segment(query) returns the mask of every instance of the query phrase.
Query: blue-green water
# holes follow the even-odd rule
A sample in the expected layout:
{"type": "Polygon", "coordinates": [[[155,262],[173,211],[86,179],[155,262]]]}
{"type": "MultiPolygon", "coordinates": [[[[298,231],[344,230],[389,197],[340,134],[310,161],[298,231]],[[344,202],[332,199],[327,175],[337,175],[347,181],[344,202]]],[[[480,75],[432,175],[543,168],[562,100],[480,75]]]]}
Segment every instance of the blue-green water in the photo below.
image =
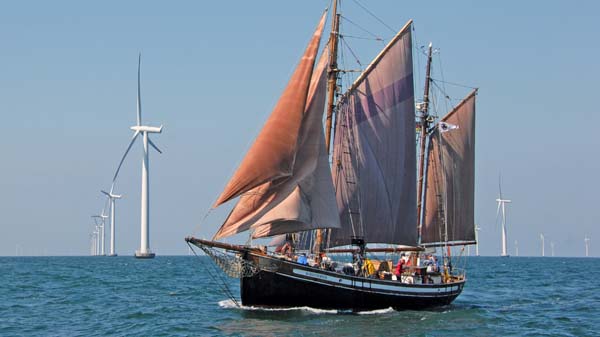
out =
{"type": "MultiPolygon", "coordinates": [[[[475,257],[468,260],[468,282],[463,293],[452,305],[435,310],[396,312],[388,309],[361,314],[341,313],[303,308],[274,311],[237,308],[205,272],[206,257],[158,257],[153,260],[137,260],[131,257],[0,257],[0,336],[121,336],[125,335],[148,336],[160,335],[207,336],[394,336],[402,335],[421,336],[600,336],[600,259],[572,258],[507,258],[475,257]]],[[[238,280],[226,279],[235,295],[239,297],[238,280]]]]}

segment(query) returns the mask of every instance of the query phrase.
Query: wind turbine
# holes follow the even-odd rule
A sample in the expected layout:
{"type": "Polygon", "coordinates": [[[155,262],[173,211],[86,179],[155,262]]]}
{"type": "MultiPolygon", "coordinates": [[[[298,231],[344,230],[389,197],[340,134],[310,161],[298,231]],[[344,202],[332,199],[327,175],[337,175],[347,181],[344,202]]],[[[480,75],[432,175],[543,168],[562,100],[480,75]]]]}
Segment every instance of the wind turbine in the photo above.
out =
{"type": "Polygon", "coordinates": [[[552,241],[550,242],[551,248],[551,256],[553,257],[555,256],[554,251],[554,242],[552,241]]]}
{"type": "Polygon", "coordinates": [[[97,224],[96,223],[94,231],[92,233],[94,239],[93,244],[93,255],[95,256],[99,255],[99,232],[99,228],[97,224]]]}
{"type": "Polygon", "coordinates": [[[586,257],[589,257],[589,250],[590,242],[590,238],[587,237],[587,234],[584,239],[585,247],[586,257]]]}
{"type": "Polygon", "coordinates": [[[476,248],[476,256],[479,256],[479,248],[478,231],[482,229],[477,225],[475,225],[475,232],[476,248]]]}
{"type": "Polygon", "coordinates": [[[519,254],[518,246],[518,242],[516,239],[515,241],[515,256],[517,256],[518,258],[519,254]]]}
{"type": "Polygon", "coordinates": [[[110,251],[109,256],[116,256],[115,249],[115,199],[121,199],[122,195],[113,194],[114,185],[112,185],[109,193],[101,189],[101,193],[105,194],[108,198],[110,202],[110,231],[111,235],[110,244],[110,251]]]}
{"type": "Polygon", "coordinates": [[[97,254],[95,255],[103,255],[102,249],[103,243],[103,225],[101,221],[100,222],[98,221],[99,215],[94,215],[90,216],[94,219],[95,227],[96,229],[94,233],[95,233],[97,238],[96,247],[97,254]]]}
{"type": "Polygon", "coordinates": [[[542,247],[542,257],[546,256],[545,255],[545,239],[543,234],[540,234],[540,236],[542,247]]]}
{"type": "Polygon", "coordinates": [[[99,244],[100,248],[100,253],[98,254],[104,256],[105,254],[105,219],[109,217],[105,215],[104,214],[104,208],[101,213],[102,214],[96,215],[92,215],[92,217],[96,222],[96,224],[99,228],[100,240],[99,244]],[[99,221],[95,220],[97,219],[101,219],[99,221]]]}
{"type": "Polygon", "coordinates": [[[502,211],[502,254],[501,256],[505,257],[509,256],[507,253],[507,242],[506,219],[506,214],[505,203],[511,203],[511,200],[505,199],[502,198],[501,183],[501,176],[499,176],[499,198],[495,200],[498,202],[497,215],[496,220],[498,216],[501,209],[502,211]]]}
{"type": "Polygon", "coordinates": [[[89,235],[90,243],[90,255],[95,255],[95,240],[96,240],[94,232],[93,232],[89,235]]]}
{"type": "Polygon", "coordinates": [[[161,154],[163,152],[149,139],[149,133],[161,133],[163,126],[158,127],[146,126],[142,125],[142,114],[140,86],[141,52],[138,59],[137,114],[137,124],[129,128],[135,132],[118,166],[113,179],[113,186],[115,182],[120,169],[127,155],[138,136],[141,134],[143,139],[142,183],[141,184],[141,238],[140,249],[135,252],[135,257],[140,258],[152,258],[156,255],[151,252],[149,241],[149,151],[148,144],[161,154]]]}

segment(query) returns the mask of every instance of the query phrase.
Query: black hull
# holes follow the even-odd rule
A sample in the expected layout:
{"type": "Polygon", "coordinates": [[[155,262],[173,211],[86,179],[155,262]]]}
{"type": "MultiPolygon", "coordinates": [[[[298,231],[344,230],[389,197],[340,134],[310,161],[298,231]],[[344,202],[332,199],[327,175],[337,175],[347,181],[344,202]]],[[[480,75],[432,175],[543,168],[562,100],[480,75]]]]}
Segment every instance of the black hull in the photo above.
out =
{"type": "Polygon", "coordinates": [[[301,307],[305,306],[315,308],[360,311],[393,308],[397,310],[410,309],[423,309],[450,304],[461,292],[464,285],[464,280],[456,282],[443,284],[406,284],[396,281],[367,278],[344,275],[302,265],[297,263],[265,256],[255,255],[247,252],[246,258],[259,266],[260,270],[257,274],[249,277],[242,277],[240,283],[242,304],[246,306],[275,307],[301,307]]]}

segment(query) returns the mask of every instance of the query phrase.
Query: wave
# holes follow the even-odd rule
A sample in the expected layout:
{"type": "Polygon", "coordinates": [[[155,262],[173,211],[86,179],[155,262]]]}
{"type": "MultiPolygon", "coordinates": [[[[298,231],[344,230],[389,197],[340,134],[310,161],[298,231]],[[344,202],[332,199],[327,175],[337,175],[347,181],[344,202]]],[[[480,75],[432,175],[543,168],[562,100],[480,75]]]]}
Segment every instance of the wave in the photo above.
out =
{"type": "Polygon", "coordinates": [[[370,315],[386,314],[389,313],[394,312],[394,308],[380,309],[370,311],[366,311],[354,312],[350,310],[322,309],[314,308],[306,306],[298,307],[293,307],[271,308],[265,307],[245,306],[237,303],[230,299],[217,302],[219,306],[226,309],[235,309],[253,311],[276,312],[284,312],[297,311],[306,312],[319,315],[322,314],[347,314],[370,315]]]}
{"type": "Polygon", "coordinates": [[[369,311],[365,311],[357,312],[357,314],[362,315],[375,315],[386,314],[391,313],[396,311],[392,308],[391,307],[384,309],[380,309],[369,311]]]}

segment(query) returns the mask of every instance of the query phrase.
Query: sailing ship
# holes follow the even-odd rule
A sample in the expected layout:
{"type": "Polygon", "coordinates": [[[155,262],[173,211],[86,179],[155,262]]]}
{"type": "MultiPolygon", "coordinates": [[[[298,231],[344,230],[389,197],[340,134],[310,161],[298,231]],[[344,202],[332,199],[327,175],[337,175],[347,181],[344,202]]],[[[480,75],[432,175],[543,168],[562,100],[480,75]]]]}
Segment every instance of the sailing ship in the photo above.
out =
{"type": "Polygon", "coordinates": [[[472,92],[448,114],[437,121],[428,114],[430,73],[432,49],[429,45],[425,94],[422,102],[414,104],[412,20],[403,27],[343,94],[339,94],[337,57],[339,16],[334,0],[330,38],[318,60],[317,55],[327,16],[323,15],[299,63],[266,123],[213,207],[238,198],[236,204],[211,241],[187,236],[188,245],[201,248],[228,276],[240,278],[241,305],[264,307],[308,307],[359,311],[385,308],[418,309],[450,304],[461,292],[466,282],[466,271],[452,266],[451,247],[475,244],[474,209],[474,176],[475,104],[476,90],[472,92]],[[230,244],[218,240],[247,231],[252,239],[273,237],[274,251],[271,246],[230,244]],[[434,260],[428,255],[440,249],[442,265],[424,263],[434,260]]]}

